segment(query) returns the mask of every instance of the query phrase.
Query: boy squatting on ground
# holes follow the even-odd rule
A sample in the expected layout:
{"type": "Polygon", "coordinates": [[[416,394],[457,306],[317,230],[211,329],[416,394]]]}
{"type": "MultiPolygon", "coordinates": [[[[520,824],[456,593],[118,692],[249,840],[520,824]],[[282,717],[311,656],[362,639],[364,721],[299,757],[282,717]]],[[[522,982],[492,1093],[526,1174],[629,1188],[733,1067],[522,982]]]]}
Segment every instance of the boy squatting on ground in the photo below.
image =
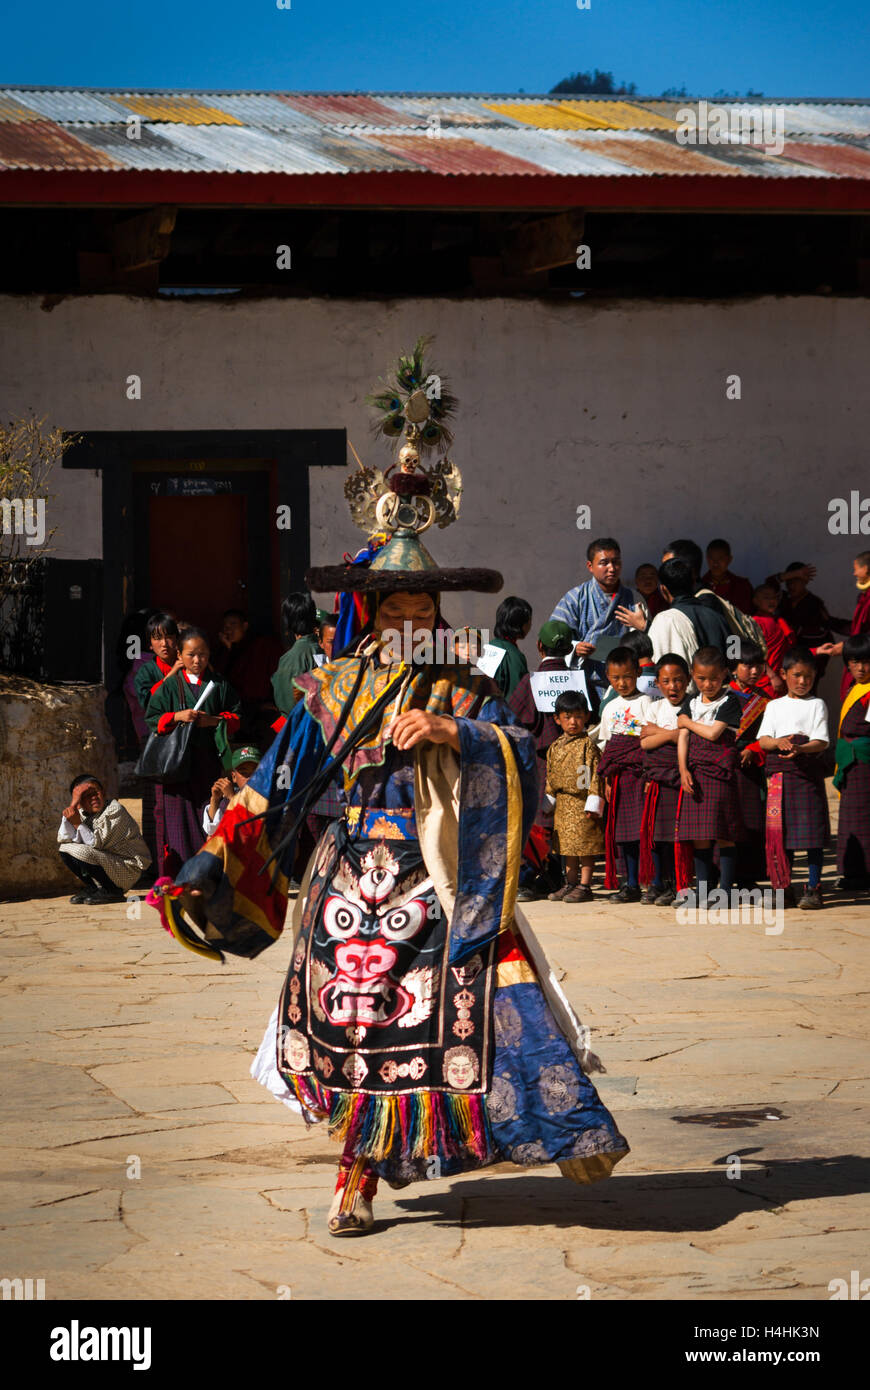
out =
{"type": "Polygon", "coordinates": [[[809,651],[796,646],[786,654],[782,667],[788,694],[767,703],[758,733],[758,743],[767,756],[768,789],[766,819],[766,846],[768,875],[773,889],[785,889],[785,906],[796,905],[791,880],[795,850],[805,849],[808,866],[808,884],[797,906],[806,909],[822,908],[820,887],[823,853],[829,830],[823,768],[819,756],[829,745],[827,712],[824,702],[811,694],[817,676],[815,660],[809,651]]]}
{"type": "Polygon", "coordinates": [[[76,904],[100,904],[124,901],[125,890],[131,889],[151,862],[151,856],[134,819],[117,799],[107,800],[101,783],[90,774],[81,774],[70,785],[70,802],[63,812],[58,834],[58,846],[62,861],[81,882],[84,887],[69,900],[76,904]]]}
{"type": "Polygon", "coordinates": [[[548,895],[550,900],[572,903],[587,902],[593,899],[591,884],[595,858],[604,853],[604,837],[601,821],[604,805],[602,784],[598,774],[599,751],[585,730],[591,713],[584,697],[579,691],[564,691],[556,698],[554,717],[562,732],[547,750],[546,796],[555,800],[554,835],[557,849],[565,858],[566,882],[563,887],[548,895]]]}

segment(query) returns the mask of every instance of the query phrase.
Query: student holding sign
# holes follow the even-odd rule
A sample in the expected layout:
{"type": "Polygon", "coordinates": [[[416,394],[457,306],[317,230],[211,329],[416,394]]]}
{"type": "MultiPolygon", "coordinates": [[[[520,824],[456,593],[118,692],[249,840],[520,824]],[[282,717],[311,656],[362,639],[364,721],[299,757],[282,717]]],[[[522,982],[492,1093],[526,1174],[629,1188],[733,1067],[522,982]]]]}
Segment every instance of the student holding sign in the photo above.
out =
{"type": "Polygon", "coordinates": [[[589,902],[593,897],[591,885],[595,859],[605,851],[602,818],[604,809],[603,788],[598,772],[599,754],[596,746],[586,733],[590,712],[584,695],[569,689],[556,699],[554,718],[562,733],[550,747],[547,756],[547,795],[555,800],[555,838],[558,850],[564,856],[566,881],[562,888],[548,895],[550,900],[572,903],[589,902]]]}

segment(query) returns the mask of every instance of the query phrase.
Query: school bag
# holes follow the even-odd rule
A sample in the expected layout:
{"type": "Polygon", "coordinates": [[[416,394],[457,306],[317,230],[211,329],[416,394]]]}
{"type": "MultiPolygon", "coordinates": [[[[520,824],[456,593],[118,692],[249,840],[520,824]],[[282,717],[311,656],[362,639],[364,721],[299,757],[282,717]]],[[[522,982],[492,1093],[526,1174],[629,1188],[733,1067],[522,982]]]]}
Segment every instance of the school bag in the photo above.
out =
{"type": "Polygon", "coordinates": [[[695,597],[709,596],[715,599],[720,606],[724,617],[728,623],[733,633],[750,642],[757,644],[766,656],[767,652],[767,645],[763,632],[759,625],[754,619],[737,608],[731,603],[707,588],[696,590],[695,597]]]}

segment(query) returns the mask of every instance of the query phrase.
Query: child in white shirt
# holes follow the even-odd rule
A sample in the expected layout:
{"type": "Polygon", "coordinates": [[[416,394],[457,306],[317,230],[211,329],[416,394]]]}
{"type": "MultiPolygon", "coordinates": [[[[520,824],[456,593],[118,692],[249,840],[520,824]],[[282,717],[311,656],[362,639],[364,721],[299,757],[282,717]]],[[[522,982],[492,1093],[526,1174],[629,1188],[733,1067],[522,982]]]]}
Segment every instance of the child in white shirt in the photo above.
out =
{"type": "Polygon", "coordinates": [[[824,776],[819,756],[829,745],[827,709],[822,699],[811,695],[818,671],[812,653],[797,646],[787,653],[781,666],[788,693],[767,703],[758,734],[758,743],[767,756],[768,793],[766,827],[767,870],[773,887],[786,889],[786,906],[796,905],[791,883],[795,850],[804,848],[807,856],[808,884],[797,906],[817,910],[823,906],[820,885],[824,846],[828,838],[829,826],[824,776]]]}

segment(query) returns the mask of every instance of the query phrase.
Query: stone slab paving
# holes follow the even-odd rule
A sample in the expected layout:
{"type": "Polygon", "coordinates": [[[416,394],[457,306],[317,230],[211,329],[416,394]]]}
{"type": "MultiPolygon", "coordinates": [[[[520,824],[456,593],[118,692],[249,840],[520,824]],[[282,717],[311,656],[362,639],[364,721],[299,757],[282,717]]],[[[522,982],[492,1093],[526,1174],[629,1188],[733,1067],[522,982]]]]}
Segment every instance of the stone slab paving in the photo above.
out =
{"type": "Polygon", "coordinates": [[[429,1182],[378,1197],[376,1233],[359,1242],[333,1242],[324,1231],[338,1151],[319,1126],[309,1130],[247,1074],[288,963],[288,943],[280,943],[251,964],[201,962],[169,940],[147,906],[73,907],[60,898],[0,905],[0,1033],[4,1061],[0,1099],[0,1277],[44,1278],[47,1298],[329,1299],[334,1298],[527,1299],[828,1299],[831,1279],[870,1274],[868,1185],[870,906],[832,894],[824,913],[786,912],[781,934],[767,935],[763,924],[681,925],[672,910],[611,905],[529,904],[528,914],[609,1070],[597,1083],[633,1147],[610,1181],[584,1190],[563,1180],[554,1166],[525,1172],[506,1165],[481,1176],[429,1182]]]}

